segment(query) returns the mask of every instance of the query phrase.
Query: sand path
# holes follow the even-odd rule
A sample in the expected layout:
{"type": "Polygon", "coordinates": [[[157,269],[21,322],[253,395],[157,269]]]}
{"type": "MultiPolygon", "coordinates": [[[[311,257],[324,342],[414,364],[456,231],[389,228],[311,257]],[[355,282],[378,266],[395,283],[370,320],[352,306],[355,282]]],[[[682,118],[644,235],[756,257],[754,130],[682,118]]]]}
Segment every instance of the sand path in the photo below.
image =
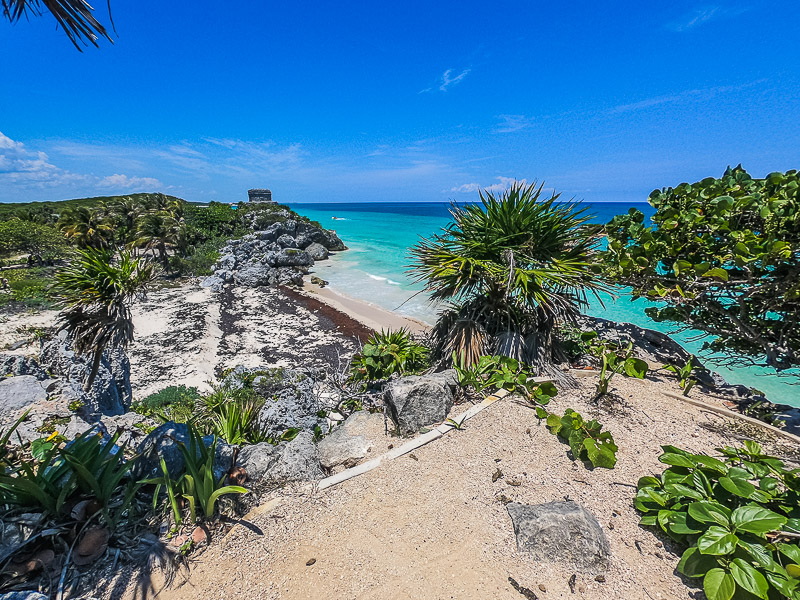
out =
{"type": "MultiPolygon", "coordinates": [[[[182,586],[163,591],[158,597],[171,600],[226,598],[294,599],[309,598],[407,599],[490,598],[517,600],[523,597],[509,584],[509,576],[542,598],[575,598],[643,600],[693,598],[698,588],[688,587],[674,571],[681,551],[638,525],[638,517],[632,505],[635,483],[641,475],[661,472],[663,465],[657,462],[661,444],[675,444],[699,453],[736,440],[725,419],[662,395],[658,390],[675,387],[674,380],[634,381],[614,381],[622,397],[604,411],[580,399],[587,397],[592,383],[583,381],[583,389],[563,395],[551,405],[558,413],[569,407],[600,419],[612,431],[620,448],[617,468],[590,471],[567,457],[567,448],[538,423],[529,407],[507,397],[468,422],[467,430],[451,432],[442,439],[364,475],[323,492],[284,490],[280,506],[267,510],[256,509],[249,519],[257,530],[237,526],[224,540],[218,540],[193,565],[190,579],[182,586]],[[565,565],[538,563],[516,550],[511,524],[503,502],[509,500],[533,504],[569,498],[581,503],[593,513],[606,531],[614,556],[604,584],[565,565]],[[576,574],[576,593],[570,591],[568,579],[576,574]],[[499,467],[503,475],[493,483],[492,476],[499,467]]],[[[374,452],[383,453],[396,438],[378,438],[374,452]]],[[[767,443],[771,451],[781,453],[785,448],[767,443]]]]}

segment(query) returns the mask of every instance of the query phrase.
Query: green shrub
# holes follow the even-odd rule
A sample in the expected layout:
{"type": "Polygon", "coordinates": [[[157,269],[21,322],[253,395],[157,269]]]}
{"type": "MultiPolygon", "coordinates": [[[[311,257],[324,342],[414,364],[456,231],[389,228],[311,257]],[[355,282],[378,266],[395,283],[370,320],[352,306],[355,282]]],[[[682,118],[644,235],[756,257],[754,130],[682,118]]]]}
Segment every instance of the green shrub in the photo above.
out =
{"type": "Polygon", "coordinates": [[[588,347],[590,353],[600,360],[601,364],[600,376],[595,395],[595,400],[609,393],[609,384],[614,375],[621,373],[626,376],[641,379],[645,378],[649,369],[648,364],[643,360],[633,357],[633,344],[629,343],[625,348],[613,342],[599,339],[596,331],[589,331],[581,334],[581,339],[588,347]]]}
{"type": "Polygon", "coordinates": [[[152,394],[140,401],[133,404],[132,410],[140,414],[151,417],[155,417],[163,421],[174,421],[180,423],[187,423],[195,415],[197,402],[202,397],[195,387],[177,386],[169,386],[158,392],[152,394]]]}
{"type": "Polygon", "coordinates": [[[350,380],[369,382],[387,380],[395,373],[402,374],[418,372],[429,366],[429,352],[426,347],[414,341],[409,332],[405,329],[376,332],[372,335],[359,354],[353,357],[350,380]]]}
{"type": "Polygon", "coordinates": [[[512,358],[504,356],[483,356],[470,366],[466,365],[463,357],[458,357],[453,353],[453,363],[457,374],[459,386],[466,389],[471,389],[478,394],[488,389],[492,391],[504,389],[512,393],[521,393],[531,402],[536,404],[537,415],[541,418],[545,418],[548,414],[540,407],[547,405],[551,399],[558,393],[554,384],[550,382],[539,383],[535,381],[533,372],[522,363],[512,358]]]}
{"type": "Polygon", "coordinates": [[[602,431],[603,427],[597,420],[585,421],[581,415],[572,409],[566,409],[563,417],[553,414],[548,415],[546,422],[551,432],[568,443],[570,447],[575,460],[588,460],[594,467],[613,468],[617,462],[616,453],[618,449],[610,432],[602,431]]]}
{"type": "Polygon", "coordinates": [[[782,598],[800,599],[800,547],[796,544],[800,530],[800,475],[797,469],[787,470],[781,460],[765,454],[757,443],[745,440],[743,448],[726,447],[718,450],[719,457],[691,453],[672,446],[662,446],[664,452],[658,460],[669,466],[659,477],[646,476],[639,480],[635,506],[643,514],[640,525],[658,527],[669,536],[687,547],[678,565],[678,571],[690,578],[702,578],[706,595],[710,600],[738,598],[760,598],[767,600],[782,598]]]}

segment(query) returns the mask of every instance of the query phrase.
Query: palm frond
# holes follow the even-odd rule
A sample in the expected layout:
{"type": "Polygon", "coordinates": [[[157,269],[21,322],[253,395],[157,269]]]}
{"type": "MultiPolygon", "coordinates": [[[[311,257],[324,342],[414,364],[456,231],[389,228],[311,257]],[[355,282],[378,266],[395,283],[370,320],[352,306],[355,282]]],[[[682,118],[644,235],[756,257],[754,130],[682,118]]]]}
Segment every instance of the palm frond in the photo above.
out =
{"type": "MultiPolygon", "coordinates": [[[[84,0],[1,0],[3,11],[3,16],[13,23],[30,16],[42,16],[42,7],[52,14],[58,24],[64,31],[69,39],[78,50],[82,51],[80,44],[88,42],[97,47],[99,35],[114,43],[106,29],[93,15],[93,7],[84,0]]],[[[109,16],[113,27],[109,0],[108,4],[109,16]]]]}

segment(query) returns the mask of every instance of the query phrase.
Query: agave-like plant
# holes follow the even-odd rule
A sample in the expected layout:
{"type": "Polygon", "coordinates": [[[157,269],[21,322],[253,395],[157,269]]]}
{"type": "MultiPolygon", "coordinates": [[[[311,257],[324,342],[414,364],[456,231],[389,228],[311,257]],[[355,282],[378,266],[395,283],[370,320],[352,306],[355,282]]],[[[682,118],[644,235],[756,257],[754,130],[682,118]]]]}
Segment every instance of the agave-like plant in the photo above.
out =
{"type": "Polygon", "coordinates": [[[78,257],[75,262],[57,272],[53,290],[63,306],[58,318],[61,328],[69,332],[75,352],[92,356],[92,367],[84,388],[89,391],[96,376],[104,350],[109,347],[125,347],[133,338],[133,324],[129,305],[143,294],[155,275],[154,264],[142,259],[136,259],[124,252],[116,262],[111,252],[100,249],[78,250],[78,257]]]}
{"type": "Polygon", "coordinates": [[[488,190],[480,191],[480,204],[452,205],[450,211],[452,222],[442,233],[421,241],[411,249],[410,275],[424,283],[433,300],[447,302],[433,331],[433,359],[448,360],[454,354],[469,367],[485,354],[509,356],[543,368],[552,361],[551,333],[556,323],[574,320],[590,294],[596,295],[606,288],[592,264],[592,257],[599,242],[597,228],[590,225],[591,216],[579,202],[559,202],[557,192],[543,199],[543,185],[515,183],[498,197],[488,190]]]}

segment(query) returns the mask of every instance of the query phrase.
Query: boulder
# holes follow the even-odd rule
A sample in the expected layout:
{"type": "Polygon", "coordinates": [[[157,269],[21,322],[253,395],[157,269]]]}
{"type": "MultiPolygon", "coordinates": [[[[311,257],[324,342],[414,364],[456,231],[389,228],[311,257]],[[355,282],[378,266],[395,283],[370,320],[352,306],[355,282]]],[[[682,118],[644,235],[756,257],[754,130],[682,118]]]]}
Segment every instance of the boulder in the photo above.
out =
{"type": "Polygon", "coordinates": [[[276,243],[282,248],[289,248],[296,247],[295,238],[287,234],[282,234],[277,238],[276,243]]]}
{"type": "Polygon", "coordinates": [[[322,466],[327,469],[331,469],[340,466],[347,468],[354,466],[368,454],[371,445],[364,433],[370,429],[370,421],[380,421],[380,428],[383,424],[383,416],[379,414],[372,414],[367,411],[359,411],[354,413],[318,444],[319,459],[322,466]]]}
{"type": "Polygon", "coordinates": [[[218,259],[217,264],[217,269],[226,270],[235,270],[237,261],[236,256],[232,251],[223,255],[218,259]]]}
{"type": "Polygon", "coordinates": [[[201,287],[206,288],[211,288],[212,292],[218,292],[222,290],[225,280],[215,275],[204,278],[201,282],[201,287]]]}
{"type": "Polygon", "coordinates": [[[684,365],[689,359],[690,355],[681,345],[666,334],[656,331],[639,327],[629,323],[619,323],[602,318],[583,316],[581,320],[584,327],[595,330],[601,339],[608,340],[625,346],[631,341],[634,346],[634,351],[637,356],[651,363],[672,364],[684,365]]]}
{"type": "Polygon", "coordinates": [[[47,389],[52,382],[48,380],[41,381],[32,375],[21,375],[3,378],[0,382],[0,413],[7,415],[17,415],[34,404],[46,401],[48,397],[47,389]]]}
{"type": "Polygon", "coordinates": [[[273,269],[267,265],[259,264],[251,264],[234,273],[234,282],[248,287],[256,287],[269,285],[273,276],[273,269]]]}
{"type": "MultiPolygon", "coordinates": [[[[185,471],[185,464],[184,457],[178,444],[189,446],[189,433],[187,425],[170,421],[154,429],[139,445],[137,451],[141,456],[134,468],[134,476],[140,479],[158,477],[163,475],[159,459],[164,459],[168,472],[172,478],[177,478],[185,471]]],[[[229,471],[233,464],[234,448],[218,439],[214,463],[214,478],[219,478],[229,471]]],[[[205,436],[204,443],[209,447],[213,442],[213,436],[205,436]]]]}
{"type": "Polygon", "coordinates": [[[0,377],[8,376],[31,375],[40,380],[48,379],[48,375],[35,359],[21,355],[0,353],[0,377]]]}
{"type": "Polygon", "coordinates": [[[596,575],[605,573],[609,567],[610,545],[601,527],[593,515],[583,507],[572,501],[563,502],[557,501],[536,505],[527,505],[513,502],[506,505],[514,529],[518,549],[530,553],[534,560],[548,562],[563,562],[578,570],[596,575]]]}
{"type": "Polygon", "coordinates": [[[272,482],[280,484],[295,481],[311,481],[320,479],[323,475],[319,461],[317,447],[314,441],[314,437],[310,432],[302,431],[292,441],[282,443],[278,446],[279,458],[267,474],[267,479],[272,482]]]}
{"type": "Polygon", "coordinates": [[[280,450],[275,446],[267,442],[262,442],[257,444],[243,446],[240,450],[236,462],[237,466],[241,467],[246,471],[248,479],[252,481],[259,481],[263,480],[269,471],[277,462],[280,456],[280,450]]]}
{"type": "MultiPolygon", "coordinates": [[[[86,392],[82,400],[87,414],[105,414],[110,415],[123,414],[130,408],[132,397],[129,360],[122,349],[118,348],[104,352],[96,377],[90,390],[86,392]]],[[[62,330],[57,336],[42,346],[40,354],[40,361],[43,367],[56,374],[76,388],[81,389],[91,370],[91,358],[77,354],[72,348],[67,332],[62,330]]]]}
{"type": "Polygon", "coordinates": [[[284,248],[275,255],[275,264],[280,267],[301,266],[310,266],[314,264],[312,257],[305,251],[297,248],[284,248]]]}
{"type": "Polygon", "coordinates": [[[324,246],[320,244],[315,242],[310,244],[305,250],[311,257],[315,261],[324,260],[328,258],[329,254],[328,249],[324,246]]]}
{"type": "Polygon", "coordinates": [[[402,435],[410,435],[416,433],[422,427],[444,421],[453,405],[454,397],[450,386],[445,382],[442,376],[409,376],[400,378],[389,383],[386,387],[384,393],[384,400],[389,409],[391,418],[397,426],[398,432],[402,435]]]}
{"type": "Polygon", "coordinates": [[[258,393],[268,399],[258,414],[258,423],[265,429],[267,434],[278,439],[288,428],[300,428],[307,431],[313,431],[314,427],[325,420],[318,415],[322,408],[314,391],[314,383],[312,379],[300,372],[282,368],[256,370],[264,378],[253,384],[258,393]]]}
{"type": "Polygon", "coordinates": [[[14,591],[2,594],[0,594],[0,600],[48,600],[48,596],[37,591],[31,590],[26,590],[24,591],[14,591]]]}

